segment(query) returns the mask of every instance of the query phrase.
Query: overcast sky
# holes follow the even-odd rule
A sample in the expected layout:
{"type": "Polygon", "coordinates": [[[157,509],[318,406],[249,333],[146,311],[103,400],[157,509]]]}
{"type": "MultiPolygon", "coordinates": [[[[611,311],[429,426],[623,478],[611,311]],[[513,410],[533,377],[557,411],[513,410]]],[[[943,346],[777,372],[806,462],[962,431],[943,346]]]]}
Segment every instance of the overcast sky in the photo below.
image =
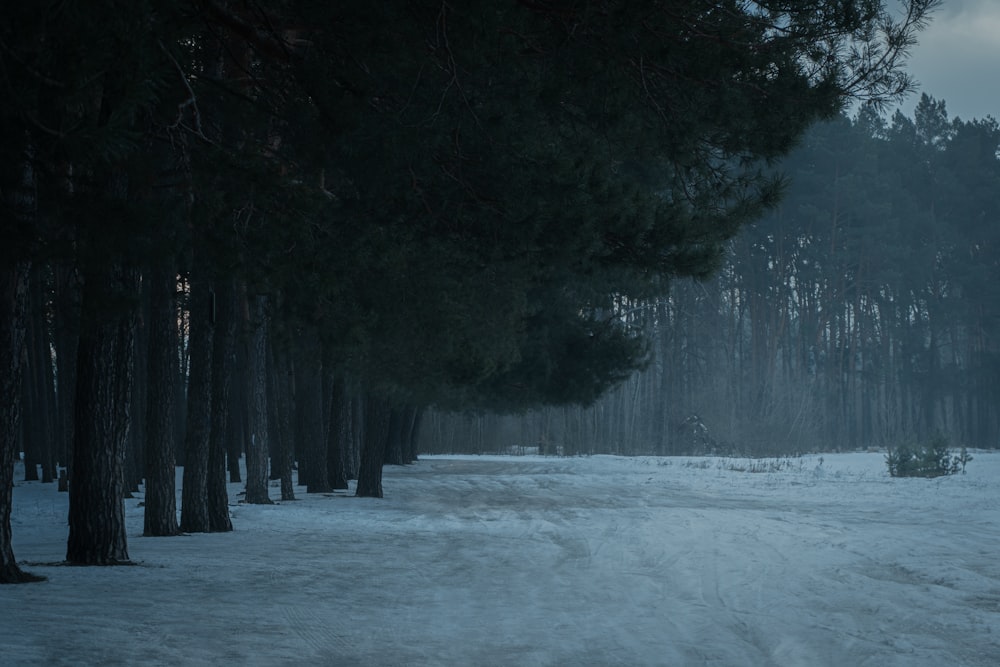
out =
{"type": "Polygon", "coordinates": [[[919,91],[908,98],[899,108],[910,117],[921,92],[925,92],[935,98],[945,100],[950,117],[958,116],[965,120],[990,116],[1000,120],[1000,0],[944,0],[927,29],[918,36],[919,44],[914,48],[907,68],[919,83],[919,91]]]}

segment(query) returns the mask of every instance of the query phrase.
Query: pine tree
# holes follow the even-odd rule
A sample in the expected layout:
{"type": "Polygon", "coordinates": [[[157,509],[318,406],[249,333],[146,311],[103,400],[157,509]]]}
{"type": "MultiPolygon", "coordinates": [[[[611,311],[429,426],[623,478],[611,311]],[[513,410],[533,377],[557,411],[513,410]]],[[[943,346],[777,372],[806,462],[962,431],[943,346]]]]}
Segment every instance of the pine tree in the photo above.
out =
{"type": "Polygon", "coordinates": [[[42,578],[22,571],[16,561],[12,547],[11,517],[14,465],[18,455],[17,438],[20,414],[19,396],[21,377],[21,351],[24,339],[23,313],[28,285],[29,264],[24,262],[6,267],[0,274],[0,356],[3,373],[1,378],[3,395],[15,398],[0,404],[0,583],[16,583],[37,581],[42,578]]]}
{"type": "Polygon", "coordinates": [[[151,315],[147,323],[149,333],[147,418],[146,423],[144,534],[148,536],[175,536],[180,530],[177,522],[175,467],[175,391],[173,383],[176,376],[177,354],[177,327],[175,301],[177,288],[176,271],[168,265],[159,267],[145,276],[150,286],[151,315]]]}

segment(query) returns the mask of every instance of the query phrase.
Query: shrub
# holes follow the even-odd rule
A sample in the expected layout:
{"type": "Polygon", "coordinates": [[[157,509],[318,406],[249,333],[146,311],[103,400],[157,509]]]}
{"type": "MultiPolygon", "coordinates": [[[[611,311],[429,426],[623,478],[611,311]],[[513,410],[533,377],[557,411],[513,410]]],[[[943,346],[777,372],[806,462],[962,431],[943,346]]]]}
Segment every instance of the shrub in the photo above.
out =
{"type": "Polygon", "coordinates": [[[762,459],[749,459],[745,461],[729,460],[725,463],[720,461],[719,466],[727,470],[737,472],[760,473],[776,473],[784,471],[801,471],[804,464],[800,459],[796,461],[789,457],[784,458],[762,459]]]}
{"type": "Polygon", "coordinates": [[[948,439],[939,433],[928,443],[914,448],[904,445],[889,449],[885,459],[891,477],[921,477],[930,478],[964,472],[966,464],[972,460],[965,447],[961,447],[960,454],[954,455],[950,452],[948,439]]]}

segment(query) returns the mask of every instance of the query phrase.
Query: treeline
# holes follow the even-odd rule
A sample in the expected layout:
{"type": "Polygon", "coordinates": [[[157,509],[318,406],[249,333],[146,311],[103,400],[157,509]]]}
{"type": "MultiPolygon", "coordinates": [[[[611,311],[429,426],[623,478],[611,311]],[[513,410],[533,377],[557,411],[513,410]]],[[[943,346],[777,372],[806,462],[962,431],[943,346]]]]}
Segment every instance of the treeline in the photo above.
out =
{"type": "Polygon", "coordinates": [[[246,456],[246,501],[267,502],[268,476],[277,475],[288,498],[292,464],[309,491],[330,489],[356,474],[358,495],[380,496],[382,464],[412,459],[420,414],[425,407],[518,410],[533,406],[587,404],[644,365],[650,341],[620,305],[663,295],[671,278],[709,275],[735,231],[776,204],[780,188],[766,169],[815,121],[833,116],[850,100],[888,101],[910,88],[901,63],[935,0],[910,0],[904,9],[817,0],[803,3],[597,3],[283,2],[145,0],[134,2],[5,3],[0,11],[0,212],[0,582],[29,580],[13,558],[10,523],[13,460],[24,451],[29,472],[47,480],[65,472],[70,503],[67,562],[108,565],[128,561],[122,497],[144,480],[147,535],[230,530],[224,483],[246,456]],[[174,478],[176,461],[185,464],[180,519],[175,505],[174,478]]]}
{"type": "Polygon", "coordinates": [[[928,441],[940,433],[955,444],[995,449],[1000,440],[1000,129],[994,119],[965,121],[948,116],[945,103],[924,94],[911,119],[898,111],[889,119],[870,108],[813,128],[780,167],[788,182],[781,205],[734,237],[720,270],[708,281],[675,283],[668,297],[634,305],[631,315],[649,329],[655,350],[651,364],[589,408],[548,409],[521,416],[431,414],[427,423],[434,435],[427,443],[441,451],[505,451],[512,447],[563,453],[707,453],[767,455],[894,446],[928,441]]]}

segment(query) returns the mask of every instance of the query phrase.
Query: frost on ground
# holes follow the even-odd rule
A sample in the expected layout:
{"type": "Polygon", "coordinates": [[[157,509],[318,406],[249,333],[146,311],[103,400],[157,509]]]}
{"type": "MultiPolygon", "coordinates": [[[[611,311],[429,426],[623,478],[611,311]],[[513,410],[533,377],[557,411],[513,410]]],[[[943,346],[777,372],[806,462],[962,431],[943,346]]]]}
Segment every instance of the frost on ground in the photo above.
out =
{"type": "Polygon", "coordinates": [[[20,483],[14,490],[14,549],[28,570],[49,577],[45,583],[0,587],[0,663],[7,665],[613,665],[992,666],[1000,663],[1000,452],[977,452],[965,475],[928,479],[889,479],[882,454],[839,454],[805,458],[751,472],[754,467],[723,459],[647,458],[427,457],[410,467],[385,469],[386,500],[299,493],[300,501],[257,507],[237,503],[240,485],[230,485],[235,533],[142,538],[141,497],[127,500],[130,554],[140,567],[80,568],[51,566],[65,553],[67,498],[51,485],[20,483]]]}

